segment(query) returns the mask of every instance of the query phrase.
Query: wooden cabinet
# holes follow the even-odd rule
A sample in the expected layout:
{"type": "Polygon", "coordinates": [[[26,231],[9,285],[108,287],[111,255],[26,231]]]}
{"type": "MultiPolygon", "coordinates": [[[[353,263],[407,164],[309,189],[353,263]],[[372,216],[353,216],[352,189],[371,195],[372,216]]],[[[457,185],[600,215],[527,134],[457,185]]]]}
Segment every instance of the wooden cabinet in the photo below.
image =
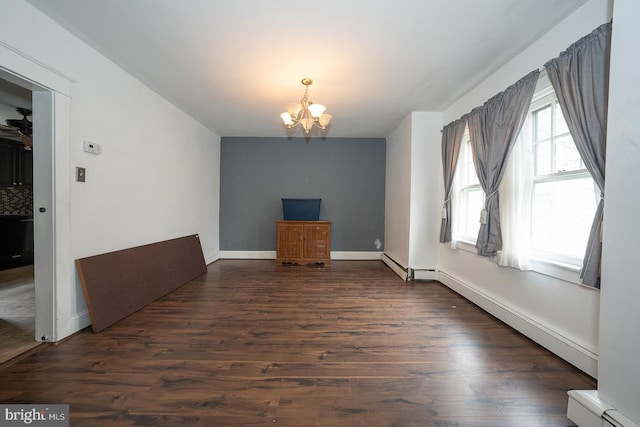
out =
{"type": "Polygon", "coordinates": [[[277,232],[276,241],[276,263],[292,263],[299,264],[322,263],[329,266],[331,262],[330,254],[331,226],[331,221],[287,221],[281,220],[276,222],[276,228],[277,232]]]}
{"type": "Polygon", "coordinates": [[[32,151],[25,150],[22,144],[13,140],[0,139],[0,186],[31,186],[33,183],[33,162],[32,151]]]}

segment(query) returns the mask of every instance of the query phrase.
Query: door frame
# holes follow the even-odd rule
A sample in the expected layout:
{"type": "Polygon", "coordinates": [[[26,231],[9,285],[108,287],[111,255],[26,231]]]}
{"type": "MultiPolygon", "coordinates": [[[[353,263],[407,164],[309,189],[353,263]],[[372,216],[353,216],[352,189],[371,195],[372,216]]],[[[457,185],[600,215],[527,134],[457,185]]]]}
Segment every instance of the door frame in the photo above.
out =
{"type": "Polygon", "coordinates": [[[40,341],[56,341],[76,331],[79,322],[72,309],[70,295],[75,287],[70,246],[70,145],[70,134],[71,86],[74,80],[13,47],[0,41],[0,78],[32,91],[34,151],[34,198],[35,290],[35,340],[40,341]]]}

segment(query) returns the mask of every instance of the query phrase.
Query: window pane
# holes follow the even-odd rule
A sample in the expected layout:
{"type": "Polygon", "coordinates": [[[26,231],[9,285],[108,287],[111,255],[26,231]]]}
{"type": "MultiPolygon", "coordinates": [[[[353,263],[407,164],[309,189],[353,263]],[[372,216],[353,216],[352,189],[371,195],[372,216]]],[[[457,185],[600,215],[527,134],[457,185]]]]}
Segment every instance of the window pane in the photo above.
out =
{"type": "Polygon", "coordinates": [[[476,241],[480,225],[479,222],[480,214],[483,207],[482,205],[483,199],[483,192],[481,188],[470,188],[464,190],[463,195],[465,207],[464,211],[465,213],[464,223],[462,229],[462,235],[468,239],[476,241]]]}
{"type": "Polygon", "coordinates": [[[560,135],[562,134],[569,133],[569,129],[568,128],[560,107],[559,103],[555,103],[556,126],[556,132],[555,130],[556,135],[560,135]]]}
{"type": "Polygon", "coordinates": [[[547,141],[536,144],[535,149],[535,175],[547,174],[552,172],[551,165],[551,142],[547,141]]]}
{"type": "Polygon", "coordinates": [[[463,171],[462,178],[462,185],[466,186],[469,185],[473,185],[477,179],[474,168],[473,163],[467,163],[463,165],[462,173],[463,171]]]}
{"type": "Polygon", "coordinates": [[[551,138],[551,122],[552,118],[551,113],[551,107],[550,105],[535,112],[535,139],[538,141],[551,138]]]}
{"type": "Polygon", "coordinates": [[[463,144],[461,150],[459,162],[459,166],[461,175],[461,179],[460,184],[464,186],[474,185],[479,183],[475,170],[472,157],[472,151],[469,140],[463,140],[463,144]]]}
{"type": "Polygon", "coordinates": [[[532,239],[534,248],[539,251],[556,254],[577,259],[583,258],[587,240],[596,207],[596,202],[593,181],[590,177],[584,178],[537,183],[534,188],[534,201],[532,225],[532,239]]]}
{"type": "Polygon", "coordinates": [[[581,159],[576,147],[570,135],[565,135],[556,139],[556,171],[558,172],[576,170],[581,169],[581,159]]]}

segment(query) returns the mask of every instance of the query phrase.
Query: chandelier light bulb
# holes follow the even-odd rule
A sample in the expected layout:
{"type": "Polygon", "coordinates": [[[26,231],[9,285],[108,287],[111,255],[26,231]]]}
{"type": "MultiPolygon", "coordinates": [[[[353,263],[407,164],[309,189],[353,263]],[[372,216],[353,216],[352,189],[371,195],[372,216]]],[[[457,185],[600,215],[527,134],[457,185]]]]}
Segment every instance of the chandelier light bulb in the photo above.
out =
{"type": "Polygon", "coordinates": [[[322,129],[325,129],[331,120],[332,116],[329,114],[322,114],[318,121],[318,123],[322,129]]]}
{"type": "Polygon", "coordinates": [[[293,124],[294,123],[290,114],[291,113],[285,112],[280,115],[280,116],[282,119],[285,125],[289,126],[290,128],[293,124]]]}
{"type": "Polygon", "coordinates": [[[297,103],[290,103],[285,106],[286,112],[279,115],[287,129],[295,128],[299,123],[304,130],[305,134],[309,134],[313,126],[325,130],[333,116],[324,113],[327,107],[321,104],[316,104],[309,100],[308,93],[309,85],[313,84],[310,78],[304,78],[301,82],[305,87],[305,93],[301,100],[297,103]]]}
{"type": "Polygon", "coordinates": [[[308,108],[313,118],[320,118],[326,108],[324,105],[320,104],[310,104],[308,108]]]}
{"type": "Polygon", "coordinates": [[[301,104],[302,103],[287,103],[289,104],[285,105],[285,109],[291,118],[297,118],[303,108],[301,104]]]}

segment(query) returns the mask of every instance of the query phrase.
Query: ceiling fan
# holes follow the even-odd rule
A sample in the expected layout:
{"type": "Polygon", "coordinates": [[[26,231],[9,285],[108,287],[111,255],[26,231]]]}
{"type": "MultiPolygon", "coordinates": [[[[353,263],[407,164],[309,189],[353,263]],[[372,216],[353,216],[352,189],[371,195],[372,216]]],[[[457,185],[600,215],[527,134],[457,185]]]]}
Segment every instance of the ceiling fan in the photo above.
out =
{"type": "Polygon", "coordinates": [[[11,139],[16,139],[22,142],[25,150],[30,150],[33,144],[32,131],[33,123],[26,118],[32,115],[32,110],[25,108],[19,107],[15,110],[24,117],[21,119],[6,119],[6,125],[0,124],[0,136],[4,136],[11,139]]]}

